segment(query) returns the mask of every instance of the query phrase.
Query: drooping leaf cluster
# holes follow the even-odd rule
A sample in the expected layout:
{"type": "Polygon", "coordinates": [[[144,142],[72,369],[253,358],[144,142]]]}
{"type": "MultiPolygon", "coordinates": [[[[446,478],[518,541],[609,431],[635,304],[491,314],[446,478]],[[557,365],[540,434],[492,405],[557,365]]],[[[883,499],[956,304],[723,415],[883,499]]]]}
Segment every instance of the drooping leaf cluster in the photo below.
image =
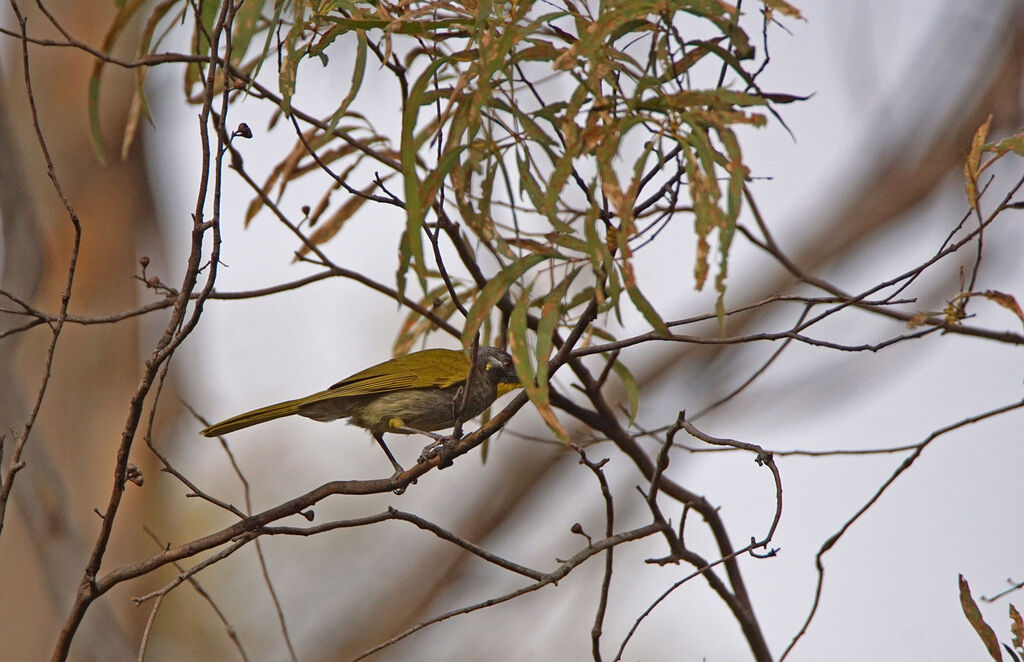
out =
{"type": "MultiPolygon", "coordinates": [[[[623,305],[632,305],[660,335],[670,332],[637,276],[635,253],[670,223],[692,225],[695,245],[694,284],[702,289],[717,257],[715,286],[722,314],[729,252],[749,174],[736,132],[738,125],[763,126],[771,104],[792,101],[793,97],[766,94],[756,85],[754,48],[738,7],[718,0],[621,0],[599,3],[469,0],[457,2],[312,1],[242,2],[226,13],[220,3],[164,0],[153,7],[143,28],[142,52],[158,52],[161,32],[198,10],[184,82],[188,96],[195,96],[212,53],[208,34],[217,20],[232,21],[232,40],[215,48],[234,101],[253,96],[273,104],[302,134],[265,179],[262,193],[281,195],[291,182],[328,168],[333,172],[318,203],[308,208],[312,245],[324,245],[367,205],[401,205],[406,224],[398,247],[397,289],[446,320],[467,310],[459,322],[466,345],[482,330],[487,341],[504,328],[530,397],[557,433],[562,433],[548,406],[546,364],[560,329],[570,328],[592,301],[603,318],[621,321],[623,305]],[[300,110],[306,67],[338,67],[339,105],[316,119],[300,110]],[[396,88],[402,107],[391,110],[396,132],[358,102],[382,84],[396,88]],[[438,242],[454,244],[462,265],[440,263],[438,242]],[[353,173],[368,162],[379,175],[377,181],[357,180],[353,173]],[[268,70],[277,71],[276,91],[262,87],[268,70]],[[392,177],[402,185],[384,189],[392,177]]],[[[437,327],[412,312],[395,343],[402,352],[437,327]]],[[[799,17],[797,10],[781,0],[767,0],[750,8],[768,22],[778,13],[799,17]]],[[[108,48],[142,3],[128,0],[107,37],[108,48]]],[[[594,324],[584,337],[612,338],[611,330],[594,324]]],[[[255,197],[247,212],[247,222],[265,205],[265,197],[255,197]]],[[[94,78],[94,105],[98,103],[99,67],[94,78]]],[[[628,371],[619,364],[615,370],[629,382],[628,371]]]]}

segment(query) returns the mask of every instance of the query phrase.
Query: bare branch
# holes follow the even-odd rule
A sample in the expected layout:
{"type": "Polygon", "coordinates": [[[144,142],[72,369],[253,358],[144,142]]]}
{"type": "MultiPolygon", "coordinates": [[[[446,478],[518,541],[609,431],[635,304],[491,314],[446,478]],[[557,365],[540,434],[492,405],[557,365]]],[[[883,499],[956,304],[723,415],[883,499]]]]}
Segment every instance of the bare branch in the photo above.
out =
{"type": "Polygon", "coordinates": [[[993,409],[977,415],[965,418],[936,430],[914,446],[913,452],[909,454],[875,492],[840,528],[821,545],[815,557],[815,564],[817,571],[817,582],[811,607],[804,622],[779,658],[780,662],[787,657],[807,631],[816,613],[821,600],[824,585],[825,569],[823,557],[843,536],[859,518],[878,502],[884,492],[906,471],[911,467],[927,446],[943,435],[969,425],[1024,407],[1024,399],[1016,402],[993,409]]]}
{"type": "MultiPolygon", "coordinates": [[[[598,604],[591,631],[592,649],[592,656],[595,662],[600,662],[602,658],[601,654],[600,643],[603,630],[603,624],[607,608],[613,569],[613,547],[609,547],[605,554],[605,563],[598,604]]],[[[603,472],[603,466],[608,462],[607,458],[595,463],[588,459],[585,452],[581,447],[573,445],[573,449],[580,455],[580,462],[593,472],[598,481],[605,506],[605,517],[606,523],[605,538],[612,537],[614,529],[614,501],[607,480],[603,472]]]]}
{"type": "Polygon", "coordinates": [[[3,531],[7,509],[17,473],[25,466],[22,456],[47,391],[57,344],[67,316],[78,262],[82,232],[81,223],[75,210],[61,185],[40,126],[32,84],[28,47],[26,20],[16,0],[9,0],[19,25],[23,74],[23,78],[37,143],[46,165],[48,177],[63,205],[74,231],[74,237],[68,261],[67,273],[64,281],[59,312],[51,330],[51,335],[44,362],[43,375],[30,411],[25,420],[21,433],[15,438],[7,469],[0,468],[0,535],[3,531]]]}
{"type": "Polygon", "coordinates": [[[643,538],[657,532],[659,527],[654,523],[596,541],[568,559],[561,562],[557,569],[545,574],[539,581],[498,597],[489,599],[475,604],[449,611],[421,623],[385,641],[353,658],[353,662],[366,658],[425,628],[453,617],[493,606],[534,591],[559,581],[580,565],[593,556],[619,544],[643,538]]]}

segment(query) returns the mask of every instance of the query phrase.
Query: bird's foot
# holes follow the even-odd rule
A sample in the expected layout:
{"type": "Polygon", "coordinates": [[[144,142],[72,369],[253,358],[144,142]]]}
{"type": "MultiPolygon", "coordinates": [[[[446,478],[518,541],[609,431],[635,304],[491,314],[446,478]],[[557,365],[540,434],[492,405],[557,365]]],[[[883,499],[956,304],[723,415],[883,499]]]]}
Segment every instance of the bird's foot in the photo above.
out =
{"type": "Polygon", "coordinates": [[[452,442],[455,441],[450,437],[445,438],[434,442],[424,448],[420,455],[419,462],[423,462],[438,458],[437,469],[443,469],[453,465],[453,461],[454,455],[452,442]]]}
{"type": "MultiPolygon", "coordinates": [[[[406,484],[396,487],[391,491],[396,495],[400,495],[404,493],[409,485],[417,484],[417,479],[413,479],[406,484]]],[[[394,482],[398,480],[400,476],[404,473],[404,469],[400,465],[395,465],[395,471],[389,478],[390,481],[394,482]]]]}
{"type": "Polygon", "coordinates": [[[426,462],[443,453],[446,448],[450,437],[438,435],[433,442],[424,447],[418,459],[418,462],[426,462]]]}

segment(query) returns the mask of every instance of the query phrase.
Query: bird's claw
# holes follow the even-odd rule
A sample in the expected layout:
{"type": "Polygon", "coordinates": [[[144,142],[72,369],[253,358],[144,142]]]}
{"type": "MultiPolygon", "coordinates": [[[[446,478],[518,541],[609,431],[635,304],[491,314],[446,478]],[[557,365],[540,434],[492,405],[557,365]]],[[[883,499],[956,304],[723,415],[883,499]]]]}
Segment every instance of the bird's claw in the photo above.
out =
{"type": "Polygon", "coordinates": [[[418,462],[425,462],[438,457],[437,469],[443,469],[453,465],[452,442],[452,437],[445,437],[434,442],[425,447],[421,453],[418,462]]]}

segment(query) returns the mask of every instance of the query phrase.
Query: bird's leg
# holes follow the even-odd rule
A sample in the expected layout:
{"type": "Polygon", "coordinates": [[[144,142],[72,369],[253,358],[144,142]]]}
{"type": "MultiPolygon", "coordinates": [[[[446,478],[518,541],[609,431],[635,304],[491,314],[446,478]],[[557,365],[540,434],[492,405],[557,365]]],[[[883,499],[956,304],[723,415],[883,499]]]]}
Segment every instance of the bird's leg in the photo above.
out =
{"type": "Polygon", "coordinates": [[[399,464],[387,446],[383,439],[383,434],[373,434],[374,438],[378,443],[395,469],[395,473],[392,475],[392,479],[404,471],[403,467],[399,464]]]}

